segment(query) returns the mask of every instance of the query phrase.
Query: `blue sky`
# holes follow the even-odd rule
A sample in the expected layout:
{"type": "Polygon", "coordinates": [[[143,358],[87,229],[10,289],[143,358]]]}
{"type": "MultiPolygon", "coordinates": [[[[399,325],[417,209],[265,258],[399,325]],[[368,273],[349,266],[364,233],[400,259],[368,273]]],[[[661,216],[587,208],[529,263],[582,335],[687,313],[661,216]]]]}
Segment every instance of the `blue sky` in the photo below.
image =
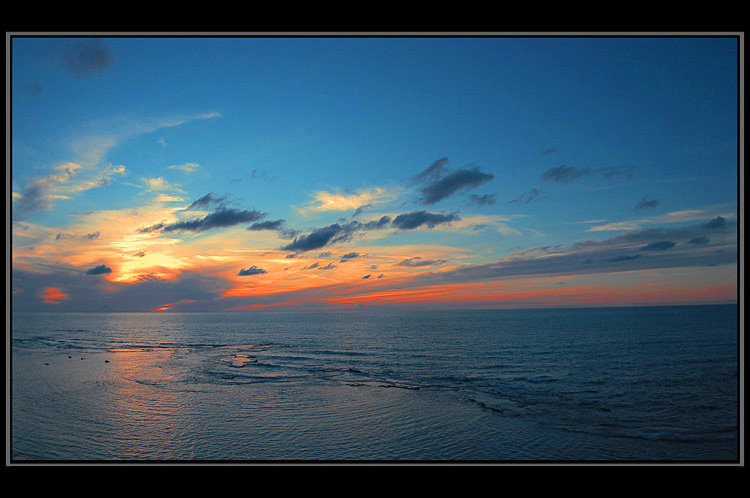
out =
{"type": "MultiPolygon", "coordinates": [[[[344,303],[376,304],[357,281],[373,266],[379,292],[413,285],[430,272],[458,274],[464,267],[550,257],[550,246],[576,252],[585,241],[608,247],[619,236],[647,233],[676,243],[661,255],[630,260],[639,267],[600,268],[596,273],[556,270],[579,279],[581,287],[616,286],[610,305],[696,301],[691,292],[708,302],[726,302],[736,284],[736,257],[714,262],[706,251],[736,253],[738,72],[736,38],[243,38],[13,38],[12,43],[12,157],[14,300],[20,309],[102,310],[101,298],[85,295],[107,289],[125,312],[151,309],[136,298],[153,278],[181,290],[173,310],[221,310],[289,302],[288,309],[344,303]],[[231,210],[264,213],[264,221],[283,220],[286,231],[248,230],[250,221],[201,230],[136,230],[231,210]],[[318,249],[286,259],[291,242],[334,224],[375,221],[389,216],[387,230],[353,229],[318,249]],[[662,296],[639,293],[630,272],[665,270],[662,296]],[[400,215],[423,212],[455,219],[410,230],[389,223],[400,215]],[[367,255],[326,272],[303,270],[328,249],[334,258],[350,252],[367,255]],[[707,237],[708,245],[686,242],[705,236],[694,231],[718,218],[724,220],[722,236],[707,237]],[[706,265],[717,265],[722,271],[696,271],[692,246],[700,246],[706,265]],[[409,256],[442,263],[402,269],[409,256]],[[239,269],[266,264],[268,273],[238,276],[239,269]],[[189,205],[211,192],[219,201],[188,210],[189,205]],[[680,295],[686,275],[706,274],[680,295]],[[84,271],[102,265],[113,271],[93,278],[84,271]],[[39,300],[48,287],[68,298],[39,300]],[[211,285],[189,289],[195,275],[211,285]],[[230,254],[253,255],[245,260],[221,259],[230,254]],[[435,176],[416,178],[434,164],[435,176]],[[149,249],[125,254],[138,244],[149,249]],[[148,261],[139,252],[162,256],[148,261]]],[[[474,288],[472,306],[586,305],[583,294],[568,294],[568,301],[506,300],[496,293],[481,299],[474,288]]],[[[550,274],[528,270],[521,285],[537,285],[550,274]]],[[[509,282],[489,271],[486,284],[496,289],[509,282]]],[[[429,292],[401,305],[425,305],[429,292]]]]}

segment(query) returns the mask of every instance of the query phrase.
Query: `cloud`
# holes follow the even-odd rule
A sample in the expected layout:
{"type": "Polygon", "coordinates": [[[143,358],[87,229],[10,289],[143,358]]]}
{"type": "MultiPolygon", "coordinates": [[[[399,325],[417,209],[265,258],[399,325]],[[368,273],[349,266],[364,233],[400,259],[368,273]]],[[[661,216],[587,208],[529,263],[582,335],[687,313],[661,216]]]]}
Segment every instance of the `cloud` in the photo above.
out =
{"type": "Polygon", "coordinates": [[[196,208],[206,208],[212,205],[223,205],[227,198],[227,196],[219,197],[211,191],[209,193],[201,197],[192,203],[190,205],[186,210],[192,210],[196,208]]]}
{"type": "Polygon", "coordinates": [[[470,198],[471,203],[478,205],[492,205],[496,203],[495,194],[486,194],[482,195],[472,194],[471,193],[470,198]]]}
{"type": "Polygon", "coordinates": [[[90,233],[85,235],[85,238],[92,240],[93,240],[97,239],[100,235],[100,232],[98,231],[94,231],[96,232],[90,233]]]}
{"type": "Polygon", "coordinates": [[[355,252],[351,252],[346,254],[341,258],[340,263],[343,263],[356,258],[360,257],[360,254],[355,252]]]}
{"type": "Polygon", "coordinates": [[[337,265],[335,265],[331,263],[330,263],[326,266],[317,268],[320,270],[329,270],[337,268],[337,265]]]}
{"type": "MultiPolygon", "coordinates": [[[[666,223],[678,223],[705,219],[716,214],[718,212],[725,212],[719,209],[726,206],[715,206],[707,209],[698,209],[684,210],[667,213],[663,215],[629,221],[614,222],[589,228],[588,231],[613,231],[634,230],[639,229],[643,224],[666,223]]],[[[723,216],[718,216],[706,224],[706,228],[722,228],[727,222],[723,216]]]]}
{"type": "Polygon", "coordinates": [[[358,191],[358,193],[352,194],[338,192],[318,191],[312,193],[311,195],[316,201],[302,208],[295,208],[303,214],[311,211],[315,212],[326,211],[344,211],[355,210],[376,204],[384,203],[393,199],[398,195],[396,189],[389,189],[378,187],[374,187],[358,191]]]}
{"type": "Polygon", "coordinates": [[[599,173],[603,179],[609,179],[620,176],[624,176],[627,180],[632,180],[635,175],[633,166],[613,167],[603,167],[592,170],[591,168],[585,167],[580,168],[564,165],[547,169],[541,176],[541,180],[546,181],[553,181],[561,183],[569,183],[592,173],[599,173]]]}
{"type": "Polygon", "coordinates": [[[239,276],[247,276],[260,274],[264,274],[268,273],[267,271],[254,265],[250,267],[247,270],[243,268],[236,274],[239,276]]]}
{"type": "Polygon", "coordinates": [[[368,274],[368,275],[363,276],[362,279],[369,279],[371,275],[368,274]]]}
{"type": "Polygon", "coordinates": [[[112,272],[111,268],[108,267],[104,265],[100,265],[90,269],[86,270],[85,274],[88,275],[95,275],[108,274],[112,272]]]}
{"type": "Polygon", "coordinates": [[[422,172],[414,176],[410,180],[410,184],[419,184],[428,181],[434,181],[440,178],[446,170],[445,165],[449,162],[448,158],[444,157],[435,161],[422,172]]]}
{"type": "Polygon", "coordinates": [[[654,199],[649,201],[647,196],[644,196],[642,199],[635,207],[636,210],[644,209],[649,208],[653,208],[657,207],[660,203],[660,200],[654,199]]]}
{"type": "Polygon", "coordinates": [[[55,240],[68,239],[72,239],[76,238],[76,235],[75,234],[71,234],[59,233],[55,236],[55,240]]]}
{"type": "Polygon", "coordinates": [[[259,172],[257,168],[252,170],[251,175],[251,179],[258,179],[263,180],[268,182],[272,182],[276,180],[276,176],[270,176],[265,170],[260,172],[259,172]]]}
{"type": "Polygon", "coordinates": [[[102,73],[113,64],[115,59],[113,54],[109,48],[98,38],[80,40],[63,52],[60,58],[63,65],[75,78],[80,80],[97,73],[102,73]]]}
{"type": "Polygon", "coordinates": [[[443,259],[439,260],[423,260],[421,257],[417,256],[403,260],[397,264],[398,266],[415,267],[433,266],[439,264],[447,262],[448,261],[443,259]]]}
{"type": "Polygon", "coordinates": [[[670,249],[676,245],[676,243],[672,241],[658,241],[647,244],[639,249],[641,251],[662,251],[670,249]]]}
{"type": "Polygon", "coordinates": [[[536,200],[539,200],[543,198],[542,193],[539,189],[533,187],[530,191],[513,200],[509,201],[508,204],[520,203],[524,203],[526,204],[536,200]]]}
{"type": "MultiPolygon", "coordinates": [[[[481,172],[478,167],[457,170],[444,176],[440,177],[442,170],[425,175],[430,180],[419,190],[423,196],[419,199],[420,203],[431,205],[451,196],[456,193],[463,190],[470,190],[478,187],[490,181],[494,178],[494,174],[481,172]]],[[[427,174],[431,167],[419,175],[427,174]]]]}
{"type": "Polygon", "coordinates": [[[726,220],[723,216],[719,216],[713,219],[704,226],[709,229],[718,229],[725,228],[727,224],[726,220]]]}
{"type": "Polygon", "coordinates": [[[414,212],[402,214],[396,217],[392,222],[393,226],[401,230],[409,230],[418,228],[423,225],[433,228],[438,225],[460,220],[460,217],[455,213],[453,213],[446,215],[431,213],[424,211],[416,211],[414,212]]]}
{"type": "Polygon", "coordinates": [[[25,94],[31,97],[37,97],[41,95],[44,91],[44,86],[37,82],[32,82],[23,86],[22,89],[25,94]]]}
{"type": "Polygon", "coordinates": [[[279,220],[259,222],[254,223],[246,229],[250,231],[273,230],[281,230],[286,220],[280,218],[279,220]]]}
{"type": "Polygon", "coordinates": [[[556,275],[567,274],[573,275],[617,272],[650,269],[737,264],[737,253],[727,247],[737,247],[737,231],[730,230],[734,225],[727,221],[726,231],[709,228],[707,223],[677,228],[653,228],[637,230],[599,241],[588,240],[567,245],[537,247],[513,254],[494,263],[466,266],[448,271],[428,272],[415,277],[415,285],[473,281],[514,276],[556,275]],[[647,254],[638,250],[644,246],[665,247],[664,242],[676,244],[667,250],[649,250],[647,254]],[[691,240],[705,236],[712,233],[711,241],[703,244],[686,244],[691,240]]]}
{"type": "Polygon", "coordinates": [[[641,255],[619,255],[621,256],[617,256],[609,258],[602,259],[602,261],[609,263],[614,263],[618,262],[629,261],[637,259],[641,257],[641,255]]]}
{"type": "Polygon", "coordinates": [[[553,148],[548,148],[543,150],[540,152],[540,156],[543,156],[551,154],[557,150],[556,148],[552,147],[553,148]]]}
{"type": "Polygon", "coordinates": [[[697,237],[692,239],[687,242],[687,244],[705,244],[709,243],[710,240],[705,236],[700,236],[702,237],[697,237]]]}
{"type": "Polygon", "coordinates": [[[318,249],[337,243],[349,240],[356,232],[381,229],[386,227],[390,221],[390,217],[384,215],[380,220],[363,223],[356,221],[352,221],[343,225],[338,223],[333,224],[326,227],[316,228],[309,234],[296,237],[293,242],[280,248],[283,250],[302,252],[318,249]]]}
{"type": "Polygon", "coordinates": [[[364,204],[366,205],[359,206],[352,215],[351,218],[354,218],[358,216],[367,208],[372,207],[372,204],[364,204]]]}
{"type": "Polygon", "coordinates": [[[353,230],[346,228],[350,225],[341,225],[337,223],[329,226],[315,229],[309,234],[295,238],[293,242],[281,248],[283,250],[304,252],[310,250],[319,249],[331,244],[349,239],[353,230]]]}
{"type": "Polygon", "coordinates": [[[563,165],[550,168],[541,175],[541,181],[554,181],[562,183],[569,183],[582,177],[590,172],[590,168],[579,168],[563,165]]]}
{"type": "Polygon", "coordinates": [[[67,299],[71,296],[63,292],[61,289],[52,287],[47,287],[40,293],[44,303],[49,304],[60,304],[60,301],[67,299]]]}
{"type": "Polygon", "coordinates": [[[171,190],[180,191],[180,189],[172,185],[166,180],[162,177],[155,177],[153,178],[140,178],[145,184],[146,190],[150,192],[156,191],[160,191],[171,190]]]}
{"type": "Polygon", "coordinates": [[[254,210],[243,210],[222,207],[218,210],[209,214],[202,218],[198,218],[187,221],[182,221],[169,224],[160,223],[152,226],[138,229],[137,232],[142,233],[146,233],[155,231],[170,232],[177,231],[202,232],[217,228],[223,228],[233,226],[241,223],[250,222],[263,218],[268,213],[264,213],[254,210]]]}
{"type": "Polygon", "coordinates": [[[197,169],[200,165],[196,163],[184,163],[186,164],[178,165],[172,165],[167,168],[168,169],[173,169],[182,171],[186,173],[191,173],[197,169]]]}

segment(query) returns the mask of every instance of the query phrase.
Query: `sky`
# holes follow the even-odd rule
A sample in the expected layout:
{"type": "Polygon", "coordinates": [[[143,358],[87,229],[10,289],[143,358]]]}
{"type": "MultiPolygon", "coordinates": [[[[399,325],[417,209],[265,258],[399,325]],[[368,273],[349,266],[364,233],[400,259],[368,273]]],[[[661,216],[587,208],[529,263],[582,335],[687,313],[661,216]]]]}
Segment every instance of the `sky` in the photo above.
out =
{"type": "Polygon", "coordinates": [[[15,37],[11,39],[11,173],[10,177],[11,301],[13,311],[125,312],[415,310],[626,306],[736,303],[738,283],[738,51],[737,38],[417,37],[243,37],[107,37],[93,38],[15,37]]]}

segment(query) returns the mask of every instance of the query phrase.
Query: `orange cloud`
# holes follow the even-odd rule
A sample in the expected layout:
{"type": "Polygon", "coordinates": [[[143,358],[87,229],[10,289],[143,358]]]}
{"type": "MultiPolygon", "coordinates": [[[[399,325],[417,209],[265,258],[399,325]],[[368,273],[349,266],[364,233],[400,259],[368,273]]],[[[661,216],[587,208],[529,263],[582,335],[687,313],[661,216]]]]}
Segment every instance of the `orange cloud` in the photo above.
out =
{"type": "Polygon", "coordinates": [[[60,304],[60,300],[64,300],[69,298],[70,296],[62,291],[61,289],[51,287],[47,287],[42,291],[41,296],[43,298],[43,302],[49,304],[60,304]]]}

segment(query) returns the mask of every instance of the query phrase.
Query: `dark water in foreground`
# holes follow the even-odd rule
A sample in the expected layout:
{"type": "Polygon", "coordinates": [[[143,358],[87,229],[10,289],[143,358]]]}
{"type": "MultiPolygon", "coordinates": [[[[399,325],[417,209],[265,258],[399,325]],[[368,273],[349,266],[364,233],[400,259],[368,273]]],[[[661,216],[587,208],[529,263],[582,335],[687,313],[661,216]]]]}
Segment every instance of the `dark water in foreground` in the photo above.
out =
{"type": "Polygon", "coordinates": [[[738,456],[738,344],[737,305],[692,307],[415,312],[165,314],[12,314],[12,459],[16,460],[561,460],[736,460],[738,456]]]}

